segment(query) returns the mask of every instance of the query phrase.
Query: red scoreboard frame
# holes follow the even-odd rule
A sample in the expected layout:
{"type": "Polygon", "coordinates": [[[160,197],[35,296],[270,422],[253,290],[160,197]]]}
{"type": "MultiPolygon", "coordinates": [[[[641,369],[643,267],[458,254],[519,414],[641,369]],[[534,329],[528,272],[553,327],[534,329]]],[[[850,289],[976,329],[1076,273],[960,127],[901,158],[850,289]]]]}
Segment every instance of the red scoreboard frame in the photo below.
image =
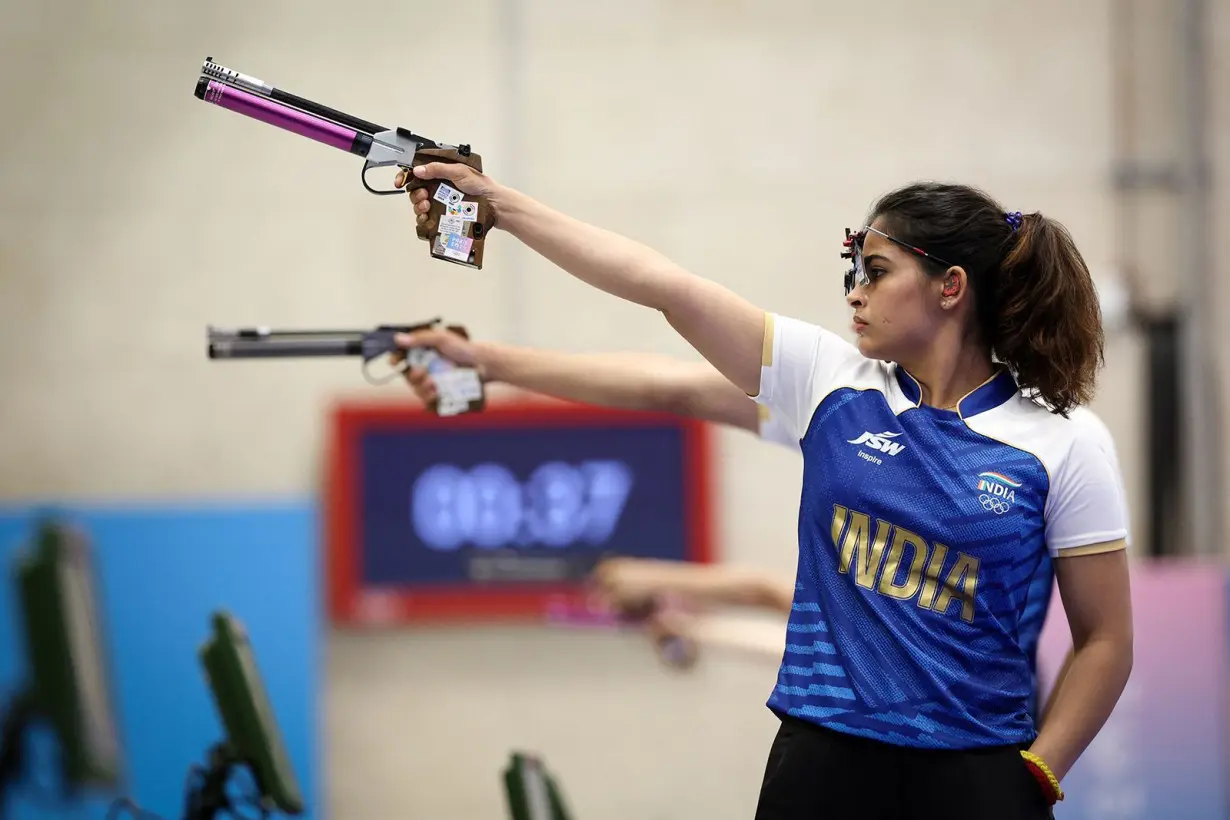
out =
{"type": "Polygon", "coordinates": [[[542,617],[551,604],[579,605],[585,594],[579,583],[518,584],[514,590],[468,585],[399,588],[395,591],[363,589],[361,578],[363,527],[360,506],[362,476],[358,451],[363,435],[371,431],[496,430],[629,427],[651,429],[674,427],[683,433],[683,468],[687,529],[686,558],[692,562],[709,563],[715,559],[712,480],[712,439],[708,423],[669,414],[601,408],[575,403],[516,400],[489,404],[483,411],[443,418],[412,405],[350,401],[337,402],[330,412],[322,504],[328,617],[335,624],[345,626],[395,625],[416,622],[440,622],[542,617]]]}

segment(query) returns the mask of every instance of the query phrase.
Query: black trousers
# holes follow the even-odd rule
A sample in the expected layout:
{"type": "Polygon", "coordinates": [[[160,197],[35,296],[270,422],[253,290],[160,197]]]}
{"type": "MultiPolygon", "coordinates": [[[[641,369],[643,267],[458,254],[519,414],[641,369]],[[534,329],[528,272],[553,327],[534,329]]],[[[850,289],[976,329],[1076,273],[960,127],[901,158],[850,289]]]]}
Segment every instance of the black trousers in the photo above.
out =
{"type": "Polygon", "coordinates": [[[1052,820],[1053,814],[1039,786],[1020,757],[1021,746],[1005,746],[955,751],[902,747],[831,730],[781,714],[782,723],[771,747],[755,816],[757,820],[965,820],[1052,820]]]}

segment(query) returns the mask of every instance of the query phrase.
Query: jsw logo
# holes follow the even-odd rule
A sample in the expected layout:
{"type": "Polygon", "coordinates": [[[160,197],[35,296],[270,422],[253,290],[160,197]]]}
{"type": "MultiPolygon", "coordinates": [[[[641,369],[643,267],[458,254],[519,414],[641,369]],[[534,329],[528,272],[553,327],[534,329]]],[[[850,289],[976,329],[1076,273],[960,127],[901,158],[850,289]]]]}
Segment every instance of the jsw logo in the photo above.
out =
{"type": "Polygon", "coordinates": [[[855,440],[848,440],[848,443],[856,445],[865,445],[869,448],[890,455],[896,455],[904,449],[905,445],[896,443],[891,440],[901,435],[900,433],[886,432],[876,434],[865,432],[855,440]]]}

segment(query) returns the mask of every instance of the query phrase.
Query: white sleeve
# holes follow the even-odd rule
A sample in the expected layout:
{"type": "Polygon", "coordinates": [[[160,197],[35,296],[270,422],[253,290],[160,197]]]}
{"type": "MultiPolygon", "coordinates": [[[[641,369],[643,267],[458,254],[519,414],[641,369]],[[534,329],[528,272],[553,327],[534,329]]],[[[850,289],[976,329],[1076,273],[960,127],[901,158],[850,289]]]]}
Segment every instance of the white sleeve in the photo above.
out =
{"type": "Polygon", "coordinates": [[[1127,539],[1127,513],[1119,477],[1111,459],[1100,443],[1090,436],[1077,435],[1070,451],[1057,470],[1046,505],[1046,544],[1052,556],[1083,554],[1086,548],[1127,539]]]}
{"type": "Polygon", "coordinates": [[[860,356],[856,348],[835,334],[816,325],[766,311],[760,387],[759,394],[752,397],[757,403],[767,406],[784,431],[796,441],[803,438],[817,403],[830,390],[838,372],[853,358],[860,356]]]}
{"type": "Polygon", "coordinates": [[[1124,536],[1125,543],[1130,546],[1131,542],[1131,508],[1128,502],[1128,497],[1126,486],[1113,441],[1108,439],[1105,453],[1116,476],[1116,485],[1121,506],[1123,510],[1125,535],[1124,536]]]}
{"type": "Polygon", "coordinates": [[[1126,535],[1125,540],[1130,547],[1131,541],[1131,512],[1126,487],[1113,436],[1104,421],[1091,410],[1083,406],[1073,411],[1072,418],[1081,423],[1088,430],[1107,458],[1114,473],[1121,504],[1124,510],[1126,535]]]}
{"type": "Polygon", "coordinates": [[[759,437],[764,441],[782,446],[796,452],[800,452],[800,442],[798,437],[793,436],[788,428],[782,422],[780,414],[775,413],[764,405],[759,405],[759,437]]]}

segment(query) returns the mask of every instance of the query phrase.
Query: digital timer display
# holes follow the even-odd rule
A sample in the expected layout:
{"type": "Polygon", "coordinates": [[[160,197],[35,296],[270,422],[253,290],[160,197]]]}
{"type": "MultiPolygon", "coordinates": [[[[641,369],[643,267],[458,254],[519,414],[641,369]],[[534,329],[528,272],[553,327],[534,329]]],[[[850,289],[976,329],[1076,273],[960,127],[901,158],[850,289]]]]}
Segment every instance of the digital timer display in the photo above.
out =
{"type": "Polygon", "coordinates": [[[406,409],[344,405],[336,410],[325,503],[331,613],[337,621],[367,623],[404,620],[541,613],[563,596],[581,595],[581,583],[601,559],[616,555],[675,560],[710,561],[707,428],[700,422],[665,415],[601,409],[580,405],[494,405],[481,412],[446,418],[406,409]]]}
{"type": "Polygon", "coordinates": [[[413,533],[430,549],[449,552],[468,545],[482,549],[549,547],[563,548],[583,543],[599,547],[609,541],[619,523],[633,484],[633,471],[625,460],[587,460],[575,465],[561,460],[540,463],[523,484],[508,466],[492,462],[480,463],[467,471],[451,463],[436,464],[423,471],[414,482],[409,498],[413,533]]]}
{"type": "Polygon", "coordinates": [[[491,581],[562,581],[579,579],[606,553],[686,559],[686,520],[681,431],[674,429],[583,428],[566,430],[475,431],[434,433],[370,432],[362,437],[363,582],[373,585],[491,581]]]}

